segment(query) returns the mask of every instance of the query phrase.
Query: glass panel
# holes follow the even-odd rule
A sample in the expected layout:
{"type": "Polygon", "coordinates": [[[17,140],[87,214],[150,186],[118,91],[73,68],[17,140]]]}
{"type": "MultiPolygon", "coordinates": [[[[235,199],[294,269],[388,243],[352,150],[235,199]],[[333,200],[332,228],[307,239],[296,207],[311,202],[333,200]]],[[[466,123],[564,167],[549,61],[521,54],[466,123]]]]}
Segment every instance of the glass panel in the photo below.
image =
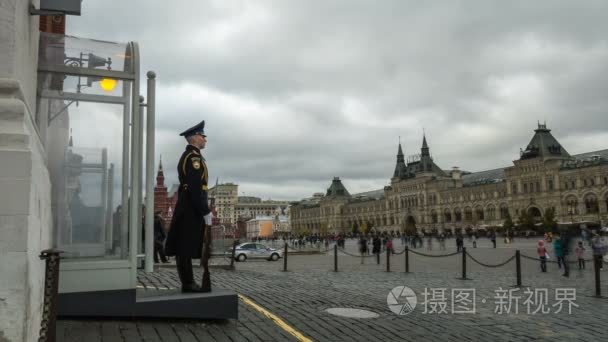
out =
{"type": "Polygon", "coordinates": [[[47,33],[40,32],[39,63],[40,67],[63,65],[84,68],[132,72],[132,55],[126,51],[128,44],[112,42],[47,33]]]}
{"type": "Polygon", "coordinates": [[[46,146],[52,187],[52,204],[56,247],[66,252],[66,258],[109,258],[118,259],[126,256],[128,233],[127,225],[123,224],[128,211],[122,212],[122,198],[123,117],[128,112],[123,105],[89,102],[68,105],[71,101],[52,99],[42,99],[39,109],[49,117],[46,146]]]}

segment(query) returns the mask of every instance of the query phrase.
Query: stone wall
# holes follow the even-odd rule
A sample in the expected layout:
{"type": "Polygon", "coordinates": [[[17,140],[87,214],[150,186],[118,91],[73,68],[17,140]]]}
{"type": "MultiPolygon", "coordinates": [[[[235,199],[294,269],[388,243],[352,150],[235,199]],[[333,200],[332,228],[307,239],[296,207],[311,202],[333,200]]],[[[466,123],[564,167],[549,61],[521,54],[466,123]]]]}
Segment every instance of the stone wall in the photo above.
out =
{"type": "MultiPolygon", "coordinates": [[[[46,155],[34,122],[36,103],[36,77],[38,46],[38,17],[29,15],[29,1],[15,0],[2,0],[0,6],[0,195],[0,275],[0,341],[37,341],[41,320],[44,264],[38,257],[40,251],[51,246],[50,182],[46,164],[46,155]]],[[[33,1],[37,8],[39,2],[33,1]]]]}

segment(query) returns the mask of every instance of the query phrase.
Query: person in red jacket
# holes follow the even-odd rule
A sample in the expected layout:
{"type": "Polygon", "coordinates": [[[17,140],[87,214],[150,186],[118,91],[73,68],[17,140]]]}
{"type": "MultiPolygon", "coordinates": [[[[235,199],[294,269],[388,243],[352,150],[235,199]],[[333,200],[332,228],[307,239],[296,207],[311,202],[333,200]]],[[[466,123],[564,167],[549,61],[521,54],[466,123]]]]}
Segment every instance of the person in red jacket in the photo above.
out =
{"type": "Polygon", "coordinates": [[[537,253],[539,257],[540,261],[541,271],[546,273],[547,269],[546,263],[547,257],[547,251],[544,245],[544,241],[539,239],[537,247],[537,253]]]}

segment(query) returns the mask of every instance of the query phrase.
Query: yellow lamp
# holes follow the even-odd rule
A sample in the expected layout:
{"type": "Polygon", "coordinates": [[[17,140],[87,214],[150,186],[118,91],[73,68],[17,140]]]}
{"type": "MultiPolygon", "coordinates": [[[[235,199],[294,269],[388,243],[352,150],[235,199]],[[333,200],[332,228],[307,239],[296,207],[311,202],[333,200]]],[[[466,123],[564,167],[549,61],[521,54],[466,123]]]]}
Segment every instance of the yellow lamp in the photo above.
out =
{"type": "Polygon", "coordinates": [[[100,85],[103,90],[108,92],[112,91],[115,87],[117,82],[115,79],[108,78],[104,78],[100,80],[100,85]]]}

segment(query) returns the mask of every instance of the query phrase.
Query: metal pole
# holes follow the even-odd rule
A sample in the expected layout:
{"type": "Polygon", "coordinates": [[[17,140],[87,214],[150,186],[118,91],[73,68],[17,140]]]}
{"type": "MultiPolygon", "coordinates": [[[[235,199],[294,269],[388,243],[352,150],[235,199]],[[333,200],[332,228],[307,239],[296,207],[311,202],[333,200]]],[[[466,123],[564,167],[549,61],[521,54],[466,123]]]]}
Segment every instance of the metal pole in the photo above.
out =
{"type": "Polygon", "coordinates": [[[139,232],[141,232],[141,189],[140,185],[141,149],[140,143],[141,127],[139,84],[139,51],[137,43],[133,42],[131,44],[133,49],[132,56],[133,72],[136,76],[133,81],[133,86],[131,95],[132,113],[132,124],[131,147],[132,148],[131,161],[130,197],[129,206],[129,234],[128,238],[131,263],[131,284],[134,289],[137,283],[137,265],[138,243],[139,232]]]}
{"type": "Polygon", "coordinates": [[[405,273],[409,273],[409,248],[407,245],[405,248],[405,273]]]}
{"type": "Polygon", "coordinates": [[[145,239],[145,272],[153,272],[154,268],[154,178],[154,166],[155,144],[155,80],[156,74],[152,71],[147,71],[147,96],[148,100],[146,108],[146,187],[145,230],[146,234],[145,239]]]}
{"type": "Polygon", "coordinates": [[[462,247],[462,280],[465,280],[466,278],[466,247],[462,247]]]}
{"type": "Polygon", "coordinates": [[[287,242],[285,242],[284,249],[284,264],[283,271],[287,272],[287,266],[288,250],[288,246],[287,242]]]}
{"type": "Polygon", "coordinates": [[[600,270],[600,262],[601,262],[600,258],[602,258],[602,255],[594,255],[594,259],[593,257],[594,263],[595,283],[595,296],[597,297],[601,297],[601,291],[600,270]]]}
{"type": "Polygon", "coordinates": [[[390,272],[390,250],[388,249],[386,249],[387,260],[386,261],[386,271],[389,272],[390,272]]]}
{"type": "Polygon", "coordinates": [[[139,258],[146,256],[142,253],[145,253],[145,245],[143,239],[145,232],[144,228],[145,212],[141,209],[144,209],[145,203],[143,196],[143,169],[144,165],[143,161],[144,157],[144,116],[145,100],[144,96],[139,96],[140,105],[139,108],[139,124],[138,141],[137,145],[139,150],[139,159],[134,161],[138,164],[137,189],[139,195],[138,210],[138,225],[136,226],[138,234],[137,242],[138,246],[137,268],[144,268],[144,259],[139,258]]]}
{"type": "Polygon", "coordinates": [[[233,245],[231,256],[230,269],[233,270],[234,270],[235,252],[237,244],[236,240],[235,242],[234,240],[233,245]]]}
{"type": "Polygon", "coordinates": [[[334,246],[334,272],[338,272],[338,249],[337,242],[334,246]]]}
{"type": "Polygon", "coordinates": [[[380,253],[376,253],[377,264],[379,265],[380,263],[380,253]]]}
{"type": "Polygon", "coordinates": [[[517,286],[520,287],[522,286],[521,275],[521,265],[520,254],[520,250],[516,250],[516,255],[515,253],[516,261],[516,272],[517,286]]]}
{"type": "Polygon", "coordinates": [[[121,183],[121,203],[120,230],[120,255],[121,259],[125,259],[128,254],[129,244],[128,246],[129,236],[129,216],[130,212],[129,205],[129,187],[130,181],[129,177],[130,163],[130,145],[131,133],[129,128],[134,114],[132,111],[133,106],[129,107],[128,100],[131,96],[132,90],[129,82],[123,82],[123,95],[127,101],[123,105],[123,139],[122,143],[123,151],[121,168],[122,166],[121,183]]]}
{"type": "Polygon", "coordinates": [[[139,141],[140,124],[139,97],[136,98],[137,106],[134,105],[132,124],[131,146],[132,150],[131,157],[131,180],[130,185],[129,208],[129,249],[130,256],[133,269],[132,274],[132,280],[135,284],[137,277],[137,270],[138,240],[141,230],[141,220],[140,197],[141,193],[138,188],[139,166],[138,160],[141,159],[139,141]]]}

